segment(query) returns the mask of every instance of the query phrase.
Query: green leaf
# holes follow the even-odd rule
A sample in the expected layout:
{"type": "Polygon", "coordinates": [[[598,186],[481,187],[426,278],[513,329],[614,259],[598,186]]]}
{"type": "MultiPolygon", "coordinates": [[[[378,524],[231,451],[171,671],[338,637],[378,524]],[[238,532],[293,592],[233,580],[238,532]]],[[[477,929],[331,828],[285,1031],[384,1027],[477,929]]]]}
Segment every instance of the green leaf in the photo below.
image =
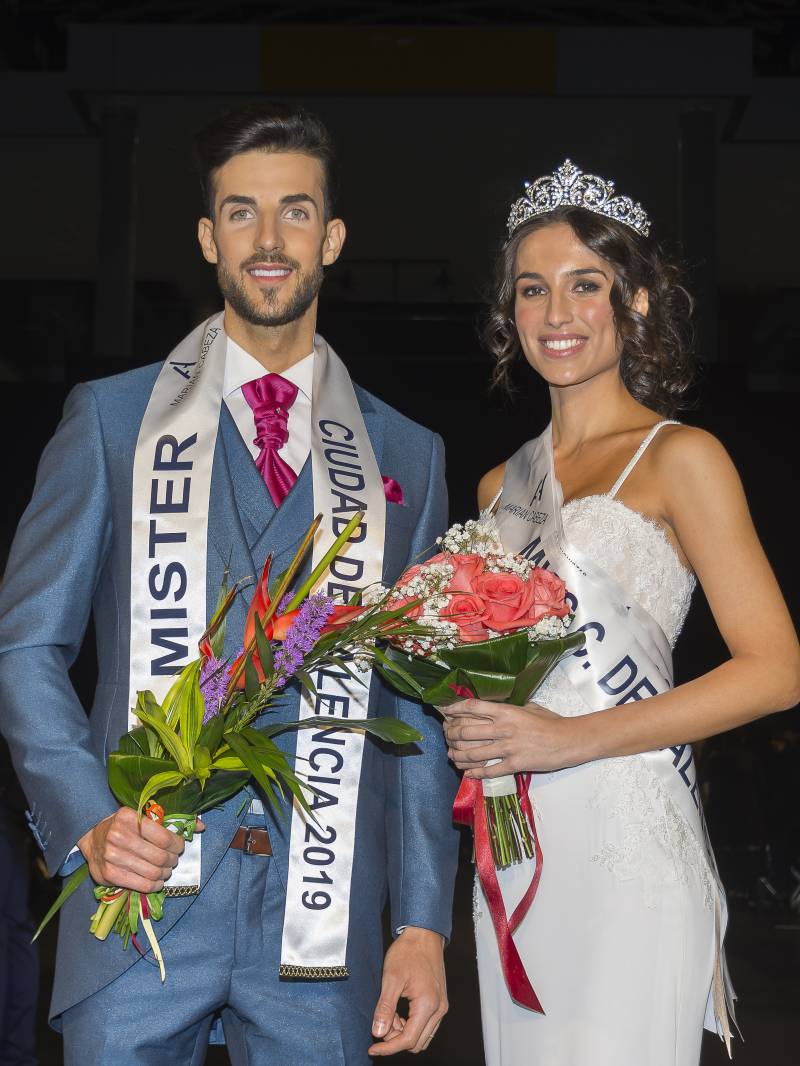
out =
{"type": "Polygon", "coordinates": [[[73,872],[64,883],[62,890],[46,914],[33,936],[32,941],[36,941],[46,926],[63,905],[86,879],[89,874],[88,864],[84,863],[73,872]]]}
{"type": "Polygon", "coordinates": [[[375,648],[376,669],[394,687],[400,690],[403,694],[415,699],[421,700],[424,693],[424,687],[410,671],[396,659],[388,657],[380,648],[375,648]]]}
{"type": "Polygon", "coordinates": [[[157,773],[175,772],[179,769],[173,760],[152,758],[148,756],[132,755],[121,752],[114,752],[109,755],[108,764],[108,783],[114,795],[121,805],[137,809],[138,800],[142,790],[150,778],[157,773]]]}
{"type": "Polygon", "coordinates": [[[326,715],[309,717],[298,721],[277,723],[255,730],[261,735],[270,737],[285,731],[294,731],[307,728],[349,731],[361,730],[374,735],[387,742],[401,745],[417,742],[423,738],[420,733],[401,719],[386,717],[359,719],[339,719],[326,715]]]}
{"type": "Polygon", "coordinates": [[[164,891],[147,894],[148,904],[149,909],[152,920],[160,920],[163,915],[163,906],[165,895],[164,891]]]}
{"type": "Polygon", "coordinates": [[[254,619],[255,625],[255,636],[258,655],[265,677],[267,677],[273,673],[274,665],[272,647],[270,642],[267,638],[260,620],[256,614],[254,619]]]}
{"type": "Polygon", "coordinates": [[[201,660],[197,659],[185,668],[185,681],[177,700],[179,713],[180,735],[186,747],[190,763],[192,762],[194,748],[201,729],[204,710],[204,702],[199,683],[201,660]]]}
{"type": "Polygon", "coordinates": [[[437,707],[445,706],[464,698],[455,690],[466,688],[478,698],[498,702],[506,702],[513,689],[515,678],[514,674],[494,673],[464,669],[455,669],[445,674],[436,684],[426,688],[423,701],[437,707]]]}
{"type": "Polygon", "coordinates": [[[408,685],[403,678],[390,668],[376,659],[375,666],[376,671],[387,683],[392,688],[396,690],[402,695],[418,701],[422,701],[422,691],[415,686],[408,685]]]}
{"type": "Polygon", "coordinates": [[[301,684],[312,697],[316,697],[317,693],[317,690],[310,676],[306,671],[299,668],[295,670],[295,677],[299,680],[301,684]]]}
{"type": "Polygon", "coordinates": [[[285,582],[287,570],[283,570],[270,581],[268,591],[269,593],[270,603],[276,599],[276,592],[285,582]]]}
{"type": "Polygon", "coordinates": [[[275,743],[260,730],[249,727],[245,727],[242,731],[242,735],[252,746],[262,764],[273,770],[279,775],[290,775],[292,771],[287,757],[275,743]]]}
{"type": "MultiPolygon", "coordinates": [[[[322,520],[322,515],[318,514],[311,523],[288,567],[277,584],[268,609],[261,621],[265,623],[276,613],[278,607],[302,562],[312,545],[317,531],[322,520]]],[[[290,604],[289,610],[293,609],[290,604]]]]}
{"type": "Polygon", "coordinates": [[[142,709],[152,717],[162,721],[167,720],[162,706],[156,699],[151,690],[144,690],[137,693],[137,717],[139,709],[142,709]]]}
{"type": "Polygon", "coordinates": [[[254,665],[252,655],[247,655],[245,661],[244,669],[245,685],[245,694],[248,700],[252,700],[258,697],[261,686],[259,680],[257,671],[254,665]]]}
{"type": "Polygon", "coordinates": [[[125,754],[150,756],[147,730],[142,726],[138,726],[121,736],[118,746],[118,751],[125,754]]]}
{"type": "MultiPolygon", "coordinates": [[[[137,692],[137,700],[135,710],[136,715],[141,720],[141,712],[146,712],[159,719],[164,720],[165,716],[162,708],[150,690],[137,692]]],[[[153,757],[159,757],[163,755],[164,751],[157,734],[151,730],[146,730],[148,754],[153,757]]]]}
{"type": "Polygon", "coordinates": [[[359,683],[363,687],[365,687],[364,677],[352,669],[341,657],[333,655],[329,657],[329,662],[346,674],[352,679],[359,683]]]}
{"type": "Polygon", "coordinates": [[[195,773],[199,781],[203,789],[211,771],[211,755],[206,747],[199,745],[195,748],[194,759],[194,765],[195,773]]]}
{"type": "Polygon", "coordinates": [[[517,678],[507,702],[522,706],[527,703],[536,690],[562,659],[585,645],[585,633],[577,632],[561,638],[538,642],[530,646],[530,658],[527,665],[517,678]]]}
{"type": "Polygon", "coordinates": [[[238,793],[246,786],[250,779],[250,773],[239,766],[231,771],[220,768],[214,770],[202,789],[198,780],[193,780],[176,789],[165,793],[158,799],[166,814],[201,814],[205,811],[219,806],[238,793]]]}
{"type": "Polygon", "coordinates": [[[422,691],[436,683],[441,677],[449,672],[449,668],[424,657],[411,656],[394,648],[388,648],[386,656],[394,666],[411,675],[422,691]]]}
{"type": "Polygon", "coordinates": [[[150,727],[157,735],[164,748],[174,760],[179,770],[187,776],[191,774],[192,768],[187,750],[181,738],[164,722],[153,717],[147,712],[140,708],[139,715],[144,725],[150,727]]]}
{"type": "Polygon", "coordinates": [[[130,904],[127,918],[128,924],[131,934],[136,935],[138,928],[138,924],[141,906],[141,898],[140,893],[136,891],[131,891],[129,899],[130,904]]]}
{"type": "Polygon", "coordinates": [[[439,653],[439,658],[452,668],[459,668],[471,672],[475,671],[490,674],[507,674],[516,677],[527,665],[532,646],[525,630],[506,636],[444,650],[439,653]]]}
{"type": "Polygon", "coordinates": [[[306,580],[302,584],[289,604],[286,609],[286,613],[295,609],[299,606],[316,584],[319,579],[327,570],[331,562],[339,553],[364,517],[364,512],[359,511],[355,513],[342,532],[336,539],[306,580]]]}
{"type": "Polygon", "coordinates": [[[149,779],[143,788],[138,798],[136,809],[138,815],[142,811],[146,803],[157,793],[164,788],[171,787],[182,784],[186,776],[178,771],[173,770],[155,774],[149,779]]]}
{"type": "Polygon", "coordinates": [[[214,656],[219,659],[223,658],[226,630],[226,616],[233,598],[238,590],[237,585],[231,590],[229,586],[230,571],[227,564],[221,581],[214,613],[208,627],[209,640],[214,656]]]}
{"type": "Polygon", "coordinates": [[[238,756],[267,795],[271,794],[271,785],[270,778],[274,778],[274,774],[270,769],[266,769],[253,749],[252,745],[237,733],[226,734],[226,739],[234,753],[238,756]]]}
{"type": "Polygon", "coordinates": [[[217,714],[212,717],[202,726],[197,742],[197,747],[203,746],[213,755],[220,745],[225,727],[225,718],[223,714],[217,714]]]}

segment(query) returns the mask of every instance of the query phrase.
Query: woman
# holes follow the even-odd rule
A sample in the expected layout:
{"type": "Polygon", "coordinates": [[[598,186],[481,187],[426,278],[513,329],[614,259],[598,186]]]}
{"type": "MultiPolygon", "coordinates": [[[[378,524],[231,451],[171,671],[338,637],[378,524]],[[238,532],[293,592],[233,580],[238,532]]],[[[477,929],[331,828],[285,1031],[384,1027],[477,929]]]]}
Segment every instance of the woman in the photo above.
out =
{"type": "MultiPolygon", "coordinates": [[[[545,1014],[516,1005],[506,988],[494,931],[482,893],[476,895],[476,933],[487,1066],[688,1066],[699,1061],[704,1020],[730,1044],[730,993],[721,952],[726,910],[699,808],[690,743],[790,706],[800,699],[800,652],[786,606],[754,530],[738,475],[720,443],[704,431],[670,421],[691,379],[688,346],[690,301],[674,270],[649,238],[649,220],[640,205],[615,194],[613,184],[583,173],[568,160],[555,173],[535,182],[511,210],[508,241],[500,254],[487,338],[496,360],[495,381],[504,385],[518,350],[550,387],[552,426],[479,482],[479,504],[486,508],[500,493],[497,516],[505,547],[553,566],[576,597],[576,622],[587,634],[586,652],[566,659],[524,708],[471,700],[449,707],[446,731],[451,757],[471,778],[490,778],[518,771],[534,771],[530,790],[544,860],[538,892],[514,939],[545,1014]],[[671,648],[682,626],[696,580],[701,583],[731,657],[693,682],[671,688],[671,648]]],[[[499,872],[506,910],[510,914],[532,879],[524,864],[499,872]]]]}

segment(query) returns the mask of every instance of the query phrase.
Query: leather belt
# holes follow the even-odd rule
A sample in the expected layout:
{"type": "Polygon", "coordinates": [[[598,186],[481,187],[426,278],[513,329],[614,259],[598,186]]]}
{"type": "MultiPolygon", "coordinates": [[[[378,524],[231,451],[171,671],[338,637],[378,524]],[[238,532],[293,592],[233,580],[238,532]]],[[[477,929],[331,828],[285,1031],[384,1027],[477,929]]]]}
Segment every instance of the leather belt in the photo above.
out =
{"type": "Polygon", "coordinates": [[[249,855],[268,856],[273,855],[269,834],[265,828],[257,828],[240,825],[228,847],[240,850],[249,855]]]}

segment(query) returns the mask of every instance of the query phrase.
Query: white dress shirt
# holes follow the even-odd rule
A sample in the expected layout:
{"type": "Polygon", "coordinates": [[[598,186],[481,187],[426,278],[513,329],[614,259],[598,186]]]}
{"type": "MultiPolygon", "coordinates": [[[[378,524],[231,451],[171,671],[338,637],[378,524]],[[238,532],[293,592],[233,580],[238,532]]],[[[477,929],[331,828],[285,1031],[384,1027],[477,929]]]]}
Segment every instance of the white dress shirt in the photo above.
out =
{"type": "MultiPolygon", "coordinates": [[[[280,373],[280,376],[296,385],[298,389],[297,396],[288,413],[287,427],[289,436],[286,443],[277,453],[298,475],[309,456],[311,444],[311,407],[313,384],[314,352],[280,373]]],[[[260,449],[254,442],[256,434],[253,412],[242,393],[242,386],[269,373],[263,365],[228,336],[223,388],[223,397],[236,425],[254,460],[258,457],[260,449]]]]}

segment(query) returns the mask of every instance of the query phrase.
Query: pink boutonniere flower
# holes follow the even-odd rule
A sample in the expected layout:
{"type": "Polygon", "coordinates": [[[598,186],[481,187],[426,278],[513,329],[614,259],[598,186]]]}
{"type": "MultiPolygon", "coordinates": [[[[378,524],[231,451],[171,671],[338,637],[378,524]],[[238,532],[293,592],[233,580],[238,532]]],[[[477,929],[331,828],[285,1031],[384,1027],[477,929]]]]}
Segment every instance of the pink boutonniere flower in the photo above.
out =
{"type": "Polygon", "coordinates": [[[405,506],[404,494],[401,485],[394,479],[385,475],[382,475],[385,497],[388,502],[405,506]]]}

